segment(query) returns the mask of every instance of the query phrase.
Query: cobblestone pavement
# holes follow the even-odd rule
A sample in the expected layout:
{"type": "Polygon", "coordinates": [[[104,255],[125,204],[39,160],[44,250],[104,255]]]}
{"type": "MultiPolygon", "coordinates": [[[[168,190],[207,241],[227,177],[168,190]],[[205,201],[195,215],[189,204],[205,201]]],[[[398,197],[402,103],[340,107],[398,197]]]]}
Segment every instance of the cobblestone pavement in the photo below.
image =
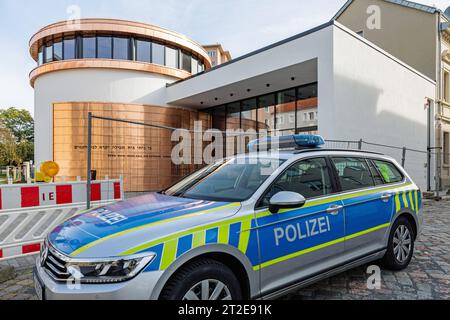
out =
{"type": "MultiPolygon", "coordinates": [[[[362,267],[351,270],[298,291],[283,298],[287,300],[321,300],[362,299],[366,300],[391,299],[450,299],[450,201],[424,202],[425,227],[419,240],[416,244],[415,256],[407,270],[400,272],[382,271],[382,278],[381,289],[373,290],[367,289],[367,266],[362,267]]],[[[0,300],[30,300],[35,299],[31,267],[35,257],[27,257],[6,262],[18,268],[16,279],[0,284],[0,300]]]]}

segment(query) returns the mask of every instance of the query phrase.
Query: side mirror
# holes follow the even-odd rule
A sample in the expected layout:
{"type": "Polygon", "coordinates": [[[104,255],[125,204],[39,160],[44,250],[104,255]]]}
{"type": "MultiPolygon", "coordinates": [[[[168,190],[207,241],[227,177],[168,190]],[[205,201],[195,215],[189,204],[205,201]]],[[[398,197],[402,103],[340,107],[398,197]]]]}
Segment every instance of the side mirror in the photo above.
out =
{"type": "Polygon", "coordinates": [[[301,195],[297,193],[293,192],[282,191],[274,195],[270,200],[269,211],[274,214],[278,213],[280,209],[289,209],[300,208],[305,205],[306,199],[301,195]]]}

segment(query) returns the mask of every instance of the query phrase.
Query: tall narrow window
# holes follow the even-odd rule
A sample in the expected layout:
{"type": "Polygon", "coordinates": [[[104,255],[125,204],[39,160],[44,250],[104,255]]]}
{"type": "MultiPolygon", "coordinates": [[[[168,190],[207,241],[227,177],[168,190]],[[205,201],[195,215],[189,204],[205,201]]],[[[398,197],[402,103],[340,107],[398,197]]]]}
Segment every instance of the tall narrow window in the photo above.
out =
{"type": "Polygon", "coordinates": [[[143,40],[136,40],[136,60],[138,61],[150,63],[151,61],[151,42],[143,40]]]}
{"type": "Polygon", "coordinates": [[[185,52],[182,52],[181,55],[181,69],[182,69],[190,73],[192,70],[192,60],[191,55],[185,52]]]}
{"type": "Polygon", "coordinates": [[[87,59],[92,58],[96,58],[96,38],[94,37],[84,37],[82,41],[82,44],[83,58],[87,59]]]}
{"type": "Polygon", "coordinates": [[[114,41],[113,48],[114,48],[113,57],[115,59],[124,60],[128,60],[129,58],[129,39],[127,38],[119,38],[117,37],[112,40],[114,41]]]}
{"type": "Polygon", "coordinates": [[[46,45],[45,50],[45,63],[48,63],[53,61],[53,44],[52,42],[48,42],[46,45]]]}
{"type": "Polygon", "coordinates": [[[275,94],[270,94],[265,96],[261,96],[258,100],[259,100],[258,119],[258,125],[260,130],[262,129],[267,131],[267,134],[275,136],[276,134],[275,129],[276,131],[275,115],[276,105],[276,101],[275,103],[276,98],[275,94]]]}
{"type": "Polygon", "coordinates": [[[66,60],[75,59],[76,55],[75,54],[75,38],[71,37],[67,37],[69,38],[64,38],[64,60],[66,60]]]}
{"type": "Polygon", "coordinates": [[[179,68],[179,50],[174,48],[168,47],[166,47],[165,54],[165,62],[166,66],[174,68],[179,68]]]}
{"type": "Polygon", "coordinates": [[[193,57],[192,56],[191,72],[192,74],[196,74],[198,71],[198,65],[199,63],[197,58],[193,57]]]}
{"type": "Polygon", "coordinates": [[[450,73],[446,71],[444,71],[443,91],[444,99],[446,102],[450,102],[450,73]]]}
{"type": "Polygon", "coordinates": [[[444,146],[443,151],[444,155],[443,160],[444,158],[444,164],[449,164],[450,162],[450,133],[448,132],[444,132],[443,144],[444,146]]]}
{"type": "Polygon", "coordinates": [[[165,63],[165,49],[163,45],[156,43],[152,43],[152,63],[162,65],[166,64],[165,63]]]}
{"type": "Polygon", "coordinates": [[[110,37],[105,36],[101,36],[97,38],[98,47],[97,50],[97,57],[103,59],[112,59],[112,38],[110,37]]]}
{"type": "Polygon", "coordinates": [[[277,94],[277,98],[276,115],[280,117],[276,127],[277,131],[277,135],[284,136],[284,135],[295,134],[296,130],[295,118],[296,102],[296,96],[295,89],[291,89],[289,90],[283,91],[277,94]],[[284,121],[285,118],[290,118],[288,117],[293,116],[294,122],[290,124],[288,121],[284,121]]]}
{"type": "Polygon", "coordinates": [[[54,61],[59,61],[63,60],[63,48],[62,39],[58,40],[57,39],[54,43],[53,49],[53,53],[54,61]]]}
{"type": "Polygon", "coordinates": [[[39,47],[38,56],[38,65],[42,65],[44,62],[44,47],[42,46],[39,47]]]}

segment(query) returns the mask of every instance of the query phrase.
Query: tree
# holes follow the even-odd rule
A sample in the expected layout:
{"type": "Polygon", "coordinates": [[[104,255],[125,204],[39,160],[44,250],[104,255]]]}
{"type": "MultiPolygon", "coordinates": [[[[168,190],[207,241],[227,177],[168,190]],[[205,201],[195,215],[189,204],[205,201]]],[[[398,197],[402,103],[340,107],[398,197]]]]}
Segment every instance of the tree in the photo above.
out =
{"type": "Polygon", "coordinates": [[[21,162],[17,154],[16,143],[16,139],[8,128],[0,121],[0,165],[4,166],[7,165],[17,165],[21,162]]]}
{"type": "Polygon", "coordinates": [[[34,121],[31,115],[28,111],[23,109],[18,109],[12,107],[4,110],[0,110],[0,119],[6,128],[8,128],[16,139],[17,143],[24,141],[34,142],[34,121]]]}
{"type": "Polygon", "coordinates": [[[14,108],[10,108],[5,110],[0,110],[0,165],[19,165],[25,161],[29,161],[34,159],[34,120],[28,111],[14,108]]]}

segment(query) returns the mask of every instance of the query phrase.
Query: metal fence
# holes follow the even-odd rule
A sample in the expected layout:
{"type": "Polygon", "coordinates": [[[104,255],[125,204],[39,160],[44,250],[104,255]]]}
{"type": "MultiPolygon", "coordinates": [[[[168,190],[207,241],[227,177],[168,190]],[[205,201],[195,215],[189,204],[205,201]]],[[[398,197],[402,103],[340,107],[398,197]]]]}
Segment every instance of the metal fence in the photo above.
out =
{"type": "MultiPolygon", "coordinates": [[[[177,143],[172,142],[170,138],[173,131],[180,128],[177,128],[143,122],[97,116],[89,113],[88,122],[87,168],[88,176],[88,184],[96,175],[112,177],[123,176],[126,195],[135,195],[140,193],[160,190],[168,186],[197,169],[203,166],[203,162],[190,165],[177,165],[172,162],[170,155],[172,149],[177,143]],[[121,147],[120,152],[120,157],[109,157],[104,149],[98,148],[99,144],[121,147]]],[[[339,140],[327,139],[325,147],[331,149],[362,150],[382,153],[393,157],[410,172],[414,167],[417,172],[411,173],[426,181],[428,191],[440,190],[442,186],[441,172],[440,167],[444,158],[440,149],[420,150],[408,147],[376,143],[362,139],[356,140],[339,140]]],[[[203,152],[204,145],[191,147],[193,154],[199,150],[203,152]]],[[[194,134],[196,130],[188,130],[182,129],[194,134]]]]}

